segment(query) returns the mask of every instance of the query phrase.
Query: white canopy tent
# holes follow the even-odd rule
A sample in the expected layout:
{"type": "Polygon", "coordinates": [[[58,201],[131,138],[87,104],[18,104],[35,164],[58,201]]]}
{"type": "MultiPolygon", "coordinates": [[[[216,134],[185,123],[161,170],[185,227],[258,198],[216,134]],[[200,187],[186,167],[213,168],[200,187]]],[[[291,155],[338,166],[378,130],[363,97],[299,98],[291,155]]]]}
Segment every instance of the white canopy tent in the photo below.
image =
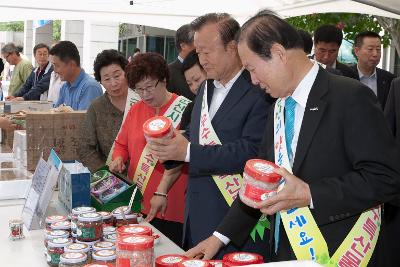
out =
{"type": "Polygon", "coordinates": [[[43,19],[95,20],[121,22],[144,25],[175,30],[180,26],[191,21],[198,16],[210,12],[226,12],[232,14],[241,24],[259,10],[266,8],[272,9],[282,16],[286,17],[317,13],[337,12],[354,13],[362,13],[390,17],[400,19],[400,0],[383,0],[379,1],[365,0],[360,1],[342,0],[205,0],[199,1],[187,0],[79,0],[62,1],[58,0],[20,0],[16,1],[0,1],[0,21],[32,20],[43,19]]]}

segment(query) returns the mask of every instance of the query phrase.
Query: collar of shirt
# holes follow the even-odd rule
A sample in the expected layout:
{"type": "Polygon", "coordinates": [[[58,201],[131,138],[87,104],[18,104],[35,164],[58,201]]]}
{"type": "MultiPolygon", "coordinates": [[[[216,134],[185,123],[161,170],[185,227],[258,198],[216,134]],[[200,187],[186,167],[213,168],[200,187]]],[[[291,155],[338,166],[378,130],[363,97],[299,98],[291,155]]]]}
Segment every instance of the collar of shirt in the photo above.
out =
{"type": "Polygon", "coordinates": [[[359,76],[360,79],[365,78],[375,78],[376,76],[376,68],[375,68],[373,73],[369,76],[363,74],[359,68],[358,64],[357,63],[357,68],[359,76]]]}
{"type": "Polygon", "coordinates": [[[67,83],[69,87],[78,87],[79,83],[82,81],[85,76],[85,72],[82,68],[80,72],[80,73],[76,80],[72,82],[73,83],[67,82],[67,83]]]}
{"type": "Polygon", "coordinates": [[[178,57],[177,57],[180,62],[183,63],[184,59],[180,56],[178,54],[178,57]]]}
{"type": "Polygon", "coordinates": [[[335,60],[334,62],[330,67],[334,69],[336,69],[337,61],[335,60]]]}
{"type": "Polygon", "coordinates": [[[229,82],[225,84],[225,86],[220,83],[220,82],[216,80],[215,79],[213,83],[216,89],[220,89],[226,91],[226,93],[228,93],[232,87],[233,85],[242,73],[244,69],[242,68],[229,82]]]}
{"type": "Polygon", "coordinates": [[[314,65],[304,77],[293,92],[292,97],[296,102],[298,104],[304,109],[305,109],[307,102],[309,94],[317,76],[319,69],[319,64],[318,64],[314,62],[314,65]]]}

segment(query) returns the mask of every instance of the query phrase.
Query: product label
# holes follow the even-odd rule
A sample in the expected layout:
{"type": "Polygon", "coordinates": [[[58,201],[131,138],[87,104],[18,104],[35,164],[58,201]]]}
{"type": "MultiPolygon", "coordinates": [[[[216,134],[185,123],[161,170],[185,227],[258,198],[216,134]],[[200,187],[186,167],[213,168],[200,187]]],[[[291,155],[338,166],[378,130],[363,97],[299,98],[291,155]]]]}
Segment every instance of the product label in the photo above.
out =
{"type": "Polygon", "coordinates": [[[114,244],[110,242],[106,241],[102,241],[104,242],[99,242],[94,245],[97,248],[108,248],[113,247],[114,244]]]}
{"type": "Polygon", "coordinates": [[[49,221],[55,221],[64,220],[65,218],[65,216],[57,215],[53,215],[55,216],[50,216],[48,217],[49,221]]]}
{"type": "Polygon", "coordinates": [[[161,260],[162,263],[168,263],[168,264],[181,262],[183,259],[184,258],[173,256],[169,256],[171,257],[167,257],[161,260]]]}
{"type": "Polygon", "coordinates": [[[87,248],[87,245],[78,243],[73,244],[68,246],[68,249],[75,250],[81,250],[87,248]]]}
{"type": "Polygon", "coordinates": [[[144,232],[147,230],[141,227],[131,227],[129,228],[125,228],[124,231],[126,233],[135,233],[135,234],[144,232]]]}
{"type": "Polygon", "coordinates": [[[115,255],[115,251],[111,250],[100,250],[94,253],[96,254],[96,255],[104,257],[107,257],[115,255]]]}
{"type": "Polygon", "coordinates": [[[94,227],[90,227],[88,228],[79,228],[77,229],[77,233],[78,237],[80,237],[84,239],[95,239],[96,237],[96,231],[94,227]]]}
{"type": "Polygon", "coordinates": [[[146,241],[146,238],[141,237],[137,236],[129,236],[131,237],[124,238],[123,241],[129,243],[142,243],[146,241]]]}
{"type": "Polygon", "coordinates": [[[149,129],[152,131],[158,131],[164,128],[166,124],[166,122],[160,119],[158,119],[151,121],[149,124],[149,129]]]}
{"type": "Polygon", "coordinates": [[[82,258],[84,257],[82,253],[67,253],[63,255],[64,258],[69,259],[77,259],[82,258]]]}
{"type": "Polygon", "coordinates": [[[258,202],[265,200],[269,197],[276,194],[276,191],[272,190],[268,190],[257,188],[247,183],[246,182],[244,195],[248,198],[258,202]]]}
{"type": "Polygon", "coordinates": [[[85,214],[81,214],[80,217],[83,218],[91,218],[89,219],[94,218],[100,218],[101,216],[100,214],[96,213],[83,213],[85,214]]]}
{"type": "Polygon", "coordinates": [[[238,253],[233,256],[233,258],[235,261],[244,262],[251,261],[255,260],[255,257],[252,255],[244,253],[238,253]]]}
{"type": "Polygon", "coordinates": [[[270,165],[258,162],[256,163],[255,163],[253,167],[258,171],[262,172],[263,173],[268,174],[273,173],[274,167],[273,167],[270,165]]]}
{"type": "Polygon", "coordinates": [[[53,265],[55,265],[59,264],[60,260],[60,254],[54,253],[48,253],[47,257],[47,261],[53,265]]]}
{"type": "Polygon", "coordinates": [[[206,264],[202,261],[198,260],[188,260],[181,263],[184,264],[182,265],[189,267],[200,267],[205,265],[206,264]]]}

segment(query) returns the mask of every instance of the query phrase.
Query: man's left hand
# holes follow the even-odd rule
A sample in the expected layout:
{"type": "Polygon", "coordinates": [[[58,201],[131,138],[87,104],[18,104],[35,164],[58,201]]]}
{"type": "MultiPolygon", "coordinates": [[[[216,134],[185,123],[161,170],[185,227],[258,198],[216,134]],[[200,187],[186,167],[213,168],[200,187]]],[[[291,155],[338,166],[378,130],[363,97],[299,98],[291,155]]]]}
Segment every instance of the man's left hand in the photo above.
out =
{"type": "Polygon", "coordinates": [[[262,213],[269,215],[275,214],[279,211],[286,210],[297,207],[304,207],[310,205],[311,199],[311,194],[310,190],[309,185],[297,177],[290,173],[284,168],[274,169],[274,172],[282,176],[285,180],[285,184],[282,190],[275,195],[255,205],[255,209],[256,208],[260,209],[262,213]]]}
{"type": "Polygon", "coordinates": [[[170,160],[184,161],[186,156],[186,152],[187,146],[189,142],[179,131],[174,129],[175,136],[171,139],[153,138],[148,138],[147,142],[148,142],[151,153],[156,156],[159,160],[163,161],[170,160]]]}

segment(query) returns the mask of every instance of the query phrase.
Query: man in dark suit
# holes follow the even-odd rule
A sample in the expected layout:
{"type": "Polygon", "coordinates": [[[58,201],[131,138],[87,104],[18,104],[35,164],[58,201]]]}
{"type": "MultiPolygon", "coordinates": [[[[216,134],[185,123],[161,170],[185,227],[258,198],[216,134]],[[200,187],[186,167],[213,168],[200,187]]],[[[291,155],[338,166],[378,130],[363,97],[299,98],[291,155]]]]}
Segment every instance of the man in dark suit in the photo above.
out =
{"type": "Polygon", "coordinates": [[[179,54],[176,60],[169,64],[169,81],[167,87],[168,91],[184,96],[190,100],[194,100],[195,96],[191,91],[187,83],[182,70],[182,65],[183,61],[188,54],[194,49],[193,42],[194,31],[192,30],[190,25],[187,24],[180,27],[176,32],[175,42],[176,48],[179,54]]]}
{"type": "Polygon", "coordinates": [[[384,112],[386,118],[389,124],[391,130],[398,144],[400,145],[400,77],[392,80],[391,86],[385,107],[384,112]]]}
{"type": "Polygon", "coordinates": [[[354,47],[354,51],[358,60],[357,64],[352,66],[352,69],[358,73],[360,81],[370,88],[378,98],[378,99],[384,111],[385,106],[391,83],[395,76],[391,73],[377,67],[381,58],[381,42],[379,34],[370,31],[366,31],[358,34],[355,38],[354,47]]]}
{"type": "MultiPolygon", "coordinates": [[[[238,48],[243,65],[251,71],[253,83],[258,84],[274,97],[280,97],[277,101],[294,102],[292,141],[288,142],[288,134],[284,134],[286,141],[290,165],[293,175],[283,168],[273,170],[285,179],[285,186],[278,193],[255,205],[259,210],[248,207],[237,198],[224,220],[216,231],[237,245],[241,244],[262,213],[270,215],[294,208],[309,207],[312,214],[327,244],[330,256],[332,256],[354,225],[361,213],[380,204],[394,200],[400,191],[400,177],[399,152],[396,148],[394,139],[385,123],[383,114],[372,92],[356,80],[331,74],[309,61],[298,42],[299,36],[294,33],[295,29],[286,22],[269,11],[263,11],[245,23],[242,27],[238,48]]],[[[271,239],[271,248],[275,247],[277,251],[271,252],[272,260],[279,261],[296,259],[282,223],[273,217],[271,233],[276,234],[277,239],[271,239]],[[275,231],[275,222],[278,226],[280,231],[275,231]]],[[[275,152],[275,140],[282,140],[274,136],[278,127],[273,120],[268,120],[259,156],[263,159],[279,163],[281,158],[275,152]]],[[[212,235],[186,254],[191,257],[203,255],[208,259],[224,244],[212,235]]],[[[288,107],[281,111],[285,114],[285,121],[289,116],[288,107]]],[[[374,255],[370,266],[375,266],[374,255]]],[[[269,117],[280,108],[270,112],[269,117]]],[[[311,254],[305,259],[312,259],[311,254]]],[[[379,236],[378,243],[382,240],[379,236]]]]}
{"type": "MultiPolygon", "coordinates": [[[[186,204],[184,232],[186,246],[191,247],[208,236],[212,234],[227,212],[230,205],[222,193],[226,193],[233,198],[237,193],[240,185],[237,178],[233,179],[233,183],[227,184],[221,175],[231,175],[242,173],[247,160],[256,156],[257,149],[260,144],[269,106],[266,100],[265,95],[259,87],[252,85],[249,72],[244,71],[237,51],[237,45],[234,38],[240,27],[237,21],[227,14],[219,14],[211,13],[198,18],[191,23],[195,32],[194,43],[202,66],[211,80],[204,82],[200,88],[193,109],[188,136],[189,140],[177,132],[175,138],[168,140],[148,139],[152,153],[162,160],[176,160],[189,162],[189,177],[186,195],[186,204]],[[206,142],[200,141],[209,138],[211,126],[221,142],[206,142]],[[224,181],[223,189],[219,190],[213,175],[224,181]],[[210,116],[208,120],[204,120],[202,114],[210,116]],[[210,127],[206,126],[206,121],[211,123],[210,127]]],[[[225,247],[215,258],[221,258],[226,253],[241,250],[250,250],[255,251],[269,258],[267,249],[268,237],[264,237],[264,242],[258,237],[254,243],[248,235],[239,247],[232,244],[225,247]]]]}
{"type": "Polygon", "coordinates": [[[338,54],[342,41],[343,37],[343,33],[340,29],[333,25],[323,25],[315,30],[314,37],[314,46],[315,52],[314,59],[319,62],[323,64],[328,68],[332,68],[337,70],[338,74],[355,79],[359,79],[357,73],[348,66],[337,61],[338,54]]]}

